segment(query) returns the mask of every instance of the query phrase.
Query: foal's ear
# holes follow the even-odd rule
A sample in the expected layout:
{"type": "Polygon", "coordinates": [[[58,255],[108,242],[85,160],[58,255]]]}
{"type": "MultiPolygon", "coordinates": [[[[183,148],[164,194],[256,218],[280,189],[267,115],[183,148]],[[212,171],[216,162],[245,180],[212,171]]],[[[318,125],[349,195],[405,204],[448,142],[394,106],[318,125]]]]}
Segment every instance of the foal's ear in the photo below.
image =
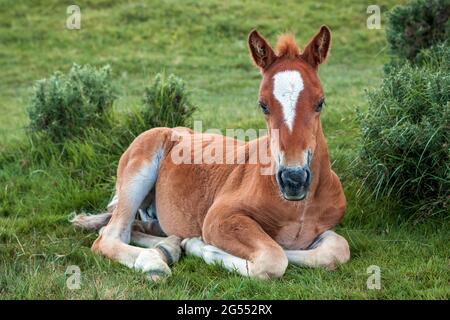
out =
{"type": "Polygon", "coordinates": [[[322,26],[320,30],[313,38],[308,44],[305,49],[301,55],[302,58],[315,68],[317,68],[319,64],[323,63],[327,58],[331,42],[331,32],[327,26],[322,26]]]}
{"type": "Polygon", "coordinates": [[[248,37],[248,44],[250,53],[255,64],[262,69],[266,69],[272,64],[276,57],[275,53],[271,47],[267,42],[256,30],[252,30],[248,37]]]}

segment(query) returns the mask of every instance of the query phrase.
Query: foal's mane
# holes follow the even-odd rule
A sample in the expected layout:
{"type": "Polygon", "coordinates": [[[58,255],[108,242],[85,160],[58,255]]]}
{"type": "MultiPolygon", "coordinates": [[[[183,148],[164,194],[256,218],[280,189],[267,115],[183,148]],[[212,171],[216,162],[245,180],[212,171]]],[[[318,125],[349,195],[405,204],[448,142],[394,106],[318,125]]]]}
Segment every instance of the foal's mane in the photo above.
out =
{"type": "Polygon", "coordinates": [[[286,33],[279,36],[278,39],[276,47],[276,55],[279,57],[297,58],[300,54],[300,49],[297,44],[294,35],[291,33],[286,33]]]}

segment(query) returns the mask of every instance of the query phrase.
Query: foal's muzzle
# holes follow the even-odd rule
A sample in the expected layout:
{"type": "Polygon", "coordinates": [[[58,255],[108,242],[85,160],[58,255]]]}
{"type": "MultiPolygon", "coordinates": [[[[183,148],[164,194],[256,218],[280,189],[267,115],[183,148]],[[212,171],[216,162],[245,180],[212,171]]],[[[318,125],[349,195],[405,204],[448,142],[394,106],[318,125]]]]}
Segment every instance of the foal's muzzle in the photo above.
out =
{"type": "Polygon", "coordinates": [[[312,175],[309,166],[305,166],[303,167],[280,167],[277,174],[277,182],[279,186],[281,192],[286,200],[290,200],[295,201],[303,200],[307,197],[308,188],[311,182],[312,175]]]}

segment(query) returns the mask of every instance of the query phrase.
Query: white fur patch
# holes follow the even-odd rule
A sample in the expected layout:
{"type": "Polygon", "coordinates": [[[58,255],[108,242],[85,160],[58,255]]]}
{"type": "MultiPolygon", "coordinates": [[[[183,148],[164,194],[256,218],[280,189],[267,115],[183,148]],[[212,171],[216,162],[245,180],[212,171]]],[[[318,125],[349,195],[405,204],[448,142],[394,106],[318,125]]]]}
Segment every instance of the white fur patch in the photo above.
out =
{"type": "Polygon", "coordinates": [[[249,272],[248,267],[249,261],[232,255],[214,246],[205,244],[201,238],[191,238],[183,240],[182,245],[187,255],[191,255],[196,256],[201,258],[208,264],[215,264],[217,263],[221,265],[226,269],[230,271],[235,271],[244,276],[249,276],[249,272]]]}
{"type": "Polygon", "coordinates": [[[109,203],[107,206],[108,213],[109,212],[113,212],[113,211],[117,205],[118,203],[118,196],[116,193],[113,198],[109,203]]]}
{"type": "Polygon", "coordinates": [[[312,156],[312,154],[311,149],[307,149],[303,151],[303,163],[300,165],[305,166],[311,165],[310,164],[312,156]]]}
{"type": "Polygon", "coordinates": [[[171,271],[167,264],[164,261],[158,252],[154,249],[149,249],[147,250],[143,250],[139,255],[136,260],[134,264],[134,269],[143,272],[159,272],[163,274],[170,275],[171,271]]]}
{"type": "Polygon", "coordinates": [[[292,129],[296,113],[296,106],[299,95],[302,90],[303,90],[304,86],[302,78],[298,71],[287,70],[287,71],[278,72],[278,73],[274,75],[273,93],[275,97],[281,105],[283,110],[284,119],[290,131],[292,131],[292,129]]]}
{"type": "Polygon", "coordinates": [[[159,171],[160,162],[162,157],[162,151],[160,148],[154,155],[151,161],[141,166],[135,174],[128,183],[127,188],[127,194],[129,198],[133,203],[137,211],[142,202],[145,198],[148,193],[153,187],[156,181],[157,176],[159,171]]]}

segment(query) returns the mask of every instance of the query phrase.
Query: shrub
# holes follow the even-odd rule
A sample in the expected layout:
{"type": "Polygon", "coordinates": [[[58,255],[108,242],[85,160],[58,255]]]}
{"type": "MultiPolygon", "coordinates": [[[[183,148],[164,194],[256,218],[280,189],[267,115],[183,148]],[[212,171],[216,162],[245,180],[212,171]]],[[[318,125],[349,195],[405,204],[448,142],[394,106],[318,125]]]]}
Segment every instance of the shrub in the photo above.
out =
{"type": "Polygon", "coordinates": [[[192,114],[196,110],[189,100],[184,81],[182,79],[170,74],[166,79],[164,75],[157,74],[152,85],[146,88],[143,101],[144,102],[143,117],[145,121],[149,126],[154,127],[162,126],[173,127],[185,125],[186,121],[192,114]]]}
{"type": "Polygon", "coordinates": [[[82,66],[74,64],[67,75],[60,72],[54,73],[50,78],[41,80],[36,82],[31,102],[28,108],[28,112],[30,120],[29,128],[31,133],[44,133],[48,135],[53,142],[59,143],[68,138],[78,136],[82,136],[85,129],[102,122],[110,109],[116,96],[112,83],[111,74],[111,68],[107,66],[97,69],[88,65],[82,66]]]}
{"type": "Polygon", "coordinates": [[[187,92],[184,81],[172,74],[167,77],[162,74],[157,74],[152,84],[144,90],[143,106],[139,113],[134,115],[131,120],[130,127],[137,134],[154,127],[169,127],[186,126],[188,120],[196,109],[190,101],[188,92],[187,92]]]}
{"type": "Polygon", "coordinates": [[[404,6],[398,6],[391,10],[388,16],[386,32],[387,39],[390,51],[400,57],[413,60],[422,48],[428,48],[437,43],[444,41],[450,37],[450,23],[449,19],[450,13],[450,0],[414,0],[404,6]]]}
{"type": "Polygon", "coordinates": [[[376,195],[385,194],[394,194],[409,202],[421,205],[431,212],[445,208],[450,198],[450,151],[449,147],[450,115],[450,47],[444,44],[422,52],[418,57],[416,66],[407,62],[402,65],[392,66],[388,68],[380,88],[368,92],[368,112],[359,116],[362,129],[362,146],[360,156],[362,166],[366,175],[366,182],[374,188],[376,195]]]}

